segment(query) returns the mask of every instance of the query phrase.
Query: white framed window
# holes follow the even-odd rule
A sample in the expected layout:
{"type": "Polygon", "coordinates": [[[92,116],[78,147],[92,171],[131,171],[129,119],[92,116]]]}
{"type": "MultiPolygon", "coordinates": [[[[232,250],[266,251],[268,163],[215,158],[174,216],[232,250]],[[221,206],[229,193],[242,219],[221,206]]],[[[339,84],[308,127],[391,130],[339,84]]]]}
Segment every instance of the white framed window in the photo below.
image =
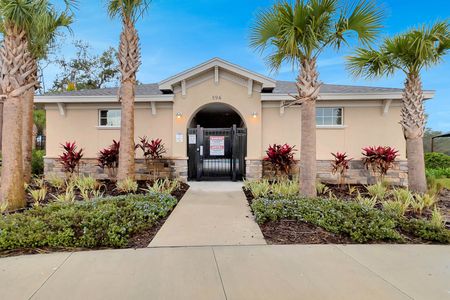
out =
{"type": "Polygon", "coordinates": [[[339,127],[344,125],[343,120],[343,108],[341,107],[317,107],[316,110],[316,122],[317,126],[334,126],[339,127]]]}
{"type": "Polygon", "coordinates": [[[100,110],[99,111],[99,127],[120,127],[121,125],[121,110],[119,109],[102,109],[100,110]]]}

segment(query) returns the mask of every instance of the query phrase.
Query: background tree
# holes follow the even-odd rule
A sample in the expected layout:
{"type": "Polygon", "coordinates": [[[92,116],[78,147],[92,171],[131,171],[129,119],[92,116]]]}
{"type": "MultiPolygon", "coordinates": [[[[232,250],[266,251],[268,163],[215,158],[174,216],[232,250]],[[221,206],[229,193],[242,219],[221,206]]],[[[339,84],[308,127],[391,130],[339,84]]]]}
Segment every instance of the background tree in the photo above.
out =
{"type": "Polygon", "coordinates": [[[301,126],[300,177],[301,193],[306,196],[316,196],[315,184],[317,171],[316,162],[316,101],[319,94],[321,85],[317,68],[317,59],[324,50],[328,48],[339,49],[343,44],[347,45],[350,37],[349,32],[356,33],[358,40],[364,44],[372,42],[381,27],[382,13],[373,1],[348,2],[343,6],[339,0],[298,0],[291,4],[285,0],[275,4],[269,9],[261,11],[257,16],[256,23],[252,29],[251,38],[251,46],[262,51],[270,50],[271,54],[267,58],[267,62],[272,70],[279,70],[283,63],[290,63],[293,67],[299,69],[297,84],[298,94],[289,105],[301,105],[301,126]]]}
{"type": "Polygon", "coordinates": [[[0,0],[0,27],[3,33],[3,41],[0,51],[0,84],[5,100],[3,110],[3,137],[1,187],[0,204],[7,203],[9,209],[22,208],[26,203],[24,195],[22,145],[22,106],[24,92],[37,84],[29,79],[30,75],[35,73],[35,67],[28,43],[28,36],[34,18],[40,17],[47,7],[43,1],[0,0]]]}
{"type": "Polygon", "coordinates": [[[351,72],[355,75],[369,78],[393,75],[397,71],[403,71],[406,76],[403,95],[403,104],[401,114],[402,118],[401,123],[406,141],[406,146],[408,162],[408,176],[409,188],[416,192],[426,192],[427,188],[425,172],[423,141],[425,126],[425,116],[423,102],[423,94],[421,78],[421,71],[439,63],[450,49],[450,30],[448,22],[438,22],[430,26],[422,26],[391,38],[386,38],[381,45],[379,50],[359,48],[354,55],[348,58],[348,66],[351,72]]]}
{"type": "MultiPolygon", "coordinates": [[[[29,31],[28,40],[29,38],[29,46],[32,58],[34,73],[30,74],[29,79],[30,82],[38,82],[38,62],[46,58],[49,50],[53,45],[59,34],[59,29],[64,27],[68,29],[73,20],[73,16],[70,10],[72,1],[66,0],[66,6],[65,11],[59,12],[51,5],[47,1],[47,6],[44,12],[37,18],[33,18],[29,31]]],[[[33,140],[34,136],[33,131],[34,119],[33,121],[34,97],[38,84],[27,90],[24,95],[23,112],[23,125],[22,144],[23,160],[24,178],[25,182],[29,183],[32,175],[32,168],[31,164],[32,158],[33,140]]]]}
{"type": "Polygon", "coordinates": [[[60,71],[57,75],[49,92],[59,92],[71,89],[81,90],[84,89],[94,89],[103,88],[109,86],[116,85],[119,77],[120,72],[117,60],[117,51],[111,47],[99,55],[94,54],[89,44],[80,40],[76,40],[73,44],[76,50],[74,57],[68,59],[62,56],[50,62],[56,65],[60,71]]]}
{"type": "Polygon", "coordinates": [[[134,178],[135,166],[134,123],[134,106],[135,96],[136,74],[140,64],[140,50],[138,33],[135,27],[137,20],[142,17],[147,10],[150,2],[149,0],[108,0],[108,11],[111,18],[120,17],[122,21],[123,28],[120,37],[120,41],[118,57],[121,74],[121,84],[119,92],[119,100],[122,106],[121,115],[120,146],[118,174],[117,178],[119,182],[129,178],[134,178]]]}

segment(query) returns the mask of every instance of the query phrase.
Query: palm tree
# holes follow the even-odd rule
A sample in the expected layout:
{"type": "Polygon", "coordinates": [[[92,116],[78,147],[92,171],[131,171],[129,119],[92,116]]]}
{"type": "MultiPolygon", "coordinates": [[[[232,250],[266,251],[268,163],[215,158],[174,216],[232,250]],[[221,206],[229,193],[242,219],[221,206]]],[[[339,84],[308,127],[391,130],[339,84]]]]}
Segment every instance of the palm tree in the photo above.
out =
{"type": "Polygon", "coordinates": [[[433,25],[419,27],[393,37],[385,39],[378,50],[359,48],[353,56],[348,57],[348,69],[356,76],[363,76],[369,78],[379,77],[392,75],[399,70],[404,72],[406,76],[403,95],[403,104],[401,114],[402,119],[400,123],[403,129],[406,145],[408,164],[408,176],[409,188],[416,192],[424,193],[427,189],[423,149],[423,142],[425,119],[421,75],[421,71],[441,62],[450,49],[450,26],[448,22],[437,22],[433,25]]]}
{"type": "Polygon", "coordinates": [[[3,137],[1,187],[0,204],[7,203],[9,209],[22,208],[26,203],[24,195],[24,187],[22,161],[22,106],[23,94],[31,87],[37,83],[29,80],[30,75],[35,73],[35,68],[28,44],[28,35],[33,19],[42,13],[42,8],[39,1],[34,2],[17,0],[0,0],[0,27],[3,33],[3,41],[0,50],[0,60],[1,64],[0,75],[0,83],[4,101],[3,113],[4,117],[3,124],[3,137]]]}
{"type": "Polygon", "coordinates": [[[136,77],[136,73],[140,65],[140,50],[138,34],[135,25],[138,19],[142,17],[149,7],[150,0],[108,0],[108,11],[111,18],[119,16],[121,18],[123,27],[120,38],[120,42],[118,56],[121,74],[121,84],[118,97],[121,104],[120,154],[119,155],[119,162],[117,180],[122,181],[128,178],[134,178],[135,166],[134,121],[134,109],[136,77]]]}
{"type": "MultiPolygon", "coordinates": [[[[37,68],[39,60],[46,58],[49,50],[54,44],[59,33],[58,30],[62,27],[68,28],[73,21],[73,17],[70,11],[73,1],[66,0],[66,8],[64,12],[59,12],[52,6],[48,3],[42,3],[48,7],[39,18],[35,17],[30,27],[29,42],[29,46],[33,61],[32,61],[35,72],[29,76],[29,82],[38,82],[37,68]]],[[[23,102],[23,123],[22,146],[24,178],[25,182],[29,183],[31,179],[31,167],[33,139],[33,124],[34,98],[36,85],[30,88],[25,92],[23,102]]]]}
{"type": "Polygon", "coordinates": [[[299,74],[297,78],[297,87],[298,93],[289,105],[301,105],[301,140],[300,163],[300,177],[301,193],[306,196],[316,196],[316,191],[315,187],[317,170],[316,165],[316,117],[315,106],[320,90],[319,74],[317,70],[317,60],[321,53],[328,48],[338,49],[344,44],[348,45],[350,32],[356,33],[358,41],[366,45],[372,42],[380,29],[383,15],[374,2],[363,0],[340,7],[340,0],[297,0],[293,3],[282,1],[275,4],[270,8],[259,13],[251,34],[251,46],[261,51],[270,50],[271,54],[267,58],[267,62],[272,70],[278,70],[283,63],[290,63],[295,68],[299,68],[299,74]]]}

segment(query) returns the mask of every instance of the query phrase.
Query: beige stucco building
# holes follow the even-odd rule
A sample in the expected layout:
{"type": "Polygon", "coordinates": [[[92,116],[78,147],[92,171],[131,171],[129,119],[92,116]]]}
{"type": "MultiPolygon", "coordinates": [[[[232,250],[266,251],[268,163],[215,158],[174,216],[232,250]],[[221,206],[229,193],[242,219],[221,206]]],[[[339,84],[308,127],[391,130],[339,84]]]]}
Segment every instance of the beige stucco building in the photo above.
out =
{"type": "MultiPolygon", "coordinates": [[[[164,162],[167,175],[200,180],[215,177],[233,178],[232,172],[238,172],[237,177],[260,178],[264,173],[262,160],[269,144],[290,144],[300,146],[300,106],[285,107],[292,99],[292,94],[296,94],[295,82],[278,81],[253,72],[218,58],[214,59],[155,84],[138,85],[136,93],[135,140],[142,136],[162,139],[167,150],[164,162]]],[[[374,145],[392,146],[400,150],[400,161],[406,160],[405,144],[400,124],[400,115],[402,91],[398,89],[333,85],[324,84],[317,105],[317,157],[320,177],[324,180],[332,180],[329,163],[332,152],[347,152],[353,159],[350,181],[365,183],[369,174],[363,170],[360,160],[362,147],[374,145]]],[[[76,91],[37,97],[36,102],[45,107],[47,117],[46,172],[60,172],[56,159],[61,152],[60,144],[66,141],[74,141],[85,150],[82,171],[104,176],[102,170],[96,166],[97,152],[119,139],[120,127],[120,104],[117,100],[117,88],[76,91]]],[[[392,171],[391,178],[405,185],[406,175],[406,164],[400,163],[396,170],[392,171]]],[[[138,166],[138,173],[145,177],[145,171],[138,166]]],[[[432,92],[426,92],[426,98],[432,98],[432,92]]],[[[142,157],[138,151],[136,155],[138,163],[142,157]]]]}

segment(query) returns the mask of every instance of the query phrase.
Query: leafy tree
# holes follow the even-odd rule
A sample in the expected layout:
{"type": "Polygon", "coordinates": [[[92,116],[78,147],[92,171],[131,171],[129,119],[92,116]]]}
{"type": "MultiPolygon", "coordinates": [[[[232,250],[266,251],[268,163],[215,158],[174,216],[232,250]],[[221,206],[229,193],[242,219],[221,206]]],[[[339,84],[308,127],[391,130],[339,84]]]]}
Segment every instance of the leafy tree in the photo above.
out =
{"type": "Polygon", "coordinates": [[[121,75],[121,84],[119,92],[119,100],[122,106],[122,110],[120,138],[120,146],[119,163],[117,179],[120,182],[135,176],[135,163],[134,158],[135,154],[134,135],[134,110],[136,78],[136,74],[140,64],[140,52],[138,32],[135,27],[136,22],[144,15],[148,8],[150,0],[108,0],[108,12],[111,18],[120,17],[122,22],[122,31],[120,36],[120,40],[118,58],[121,75]]]}
{"type": "Polygon", "coordinates": [[[73,44],[76,50],[75,56],[69,59],[62,57],[57,58],[52,62],[57,65],[61,72],[57,74],[50,92],[58,92],[72,90],[92,89],[103,88],[110,85],[114,85],[117,81],[119,77],[119,67],[116,58],[118,53],[112,46],[99,55],[93,54],[92,49],[89,44],[80,40],[76,40],[73,44]]]}
{"type": "Polygon", "coordinates": [[[450,49],[450,23],[445,22],[437,22],[430,26],[421,26],[390,38],[385,39],[378,50],[370,48],[358,48],[354,55],[348,58],[350,71],[355,75],[369,78],[387,76],[392,75],[398,71],[403,71],[406,77],[403,96],[403,104],[401,113],[402,119],[401,123],[406,141],[406,147],[408,155],[408,176],[409,188],[416,192],[426,192],[427,188],[425,172],[423,141],[425,129],[425,118],[421,77],[422,71],[441,62],[450,49]]]}
{"type": "Polygon", "coordinates": [[[261,11],[257,16],[256,22],[252,29],[251,38],[251,46],[262,51],[269,50],[270,54],[267,58],[268,65],[274,70],[279,70],[283,63],[290,63],[299,70],[297,85],[298,94],[289,105],[301,105],[301,126],[300,181],[302,194],[306,196],[316,196],[315,184],[317,171],[316,162],[316,102],[321,86],[317,69],[317,59],[324,50],[328,48],[338,49],[343,45],[348,45],[350,38],[350,33],[355,33],[359,42],[366,44],[372,42],[381,27],[382,13],[373,1],[361,1],[353,2],[347,1],[343,6],[339,0],[297,0],[292,3],[285,1],[280,1],[274,4],[271,8],[261,11]]]}
{"type": "Polygon", "coordinates": [[[37,133],[39,134],[43,134],[45,129],[46,123],[46,117],[45,110],[41,109],[36,109],[38,110],[34,110],[33,117],[33,121],[37,128],[37,133]]]}

